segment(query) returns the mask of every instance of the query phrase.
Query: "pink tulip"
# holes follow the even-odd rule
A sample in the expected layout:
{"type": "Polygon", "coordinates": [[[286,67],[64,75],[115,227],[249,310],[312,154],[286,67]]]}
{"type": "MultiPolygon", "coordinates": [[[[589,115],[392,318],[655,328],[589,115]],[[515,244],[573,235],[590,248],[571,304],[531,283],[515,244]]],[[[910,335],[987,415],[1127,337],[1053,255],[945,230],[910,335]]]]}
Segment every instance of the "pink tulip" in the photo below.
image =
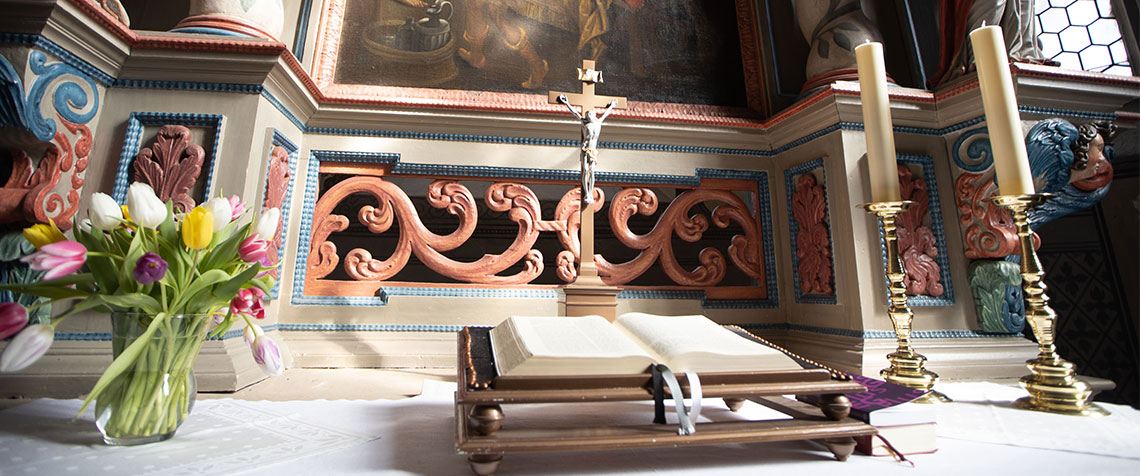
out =
{"type": "Polygon", "coordinates": [[[265,335],[260,335],[255,339],[251,349],[254,359],[266,374],[270,376],[278,376],[282,374],[284,369],[280,351],[275,341],[265,335]]]}
{"type": "Polygon", "coordinates": [[[0,356],[0,373],[16,372],[25,369],[34,363],[48,351],[54,339],[54,329],[51,325],[39,324],[27,327],[13,338],[0,356]]]}
{"type": "Polygon", "coordinates": [[[27,310],[21,305],[14,302],[5,302],[0,304],[0,341],[8,337],[15,334],[24,328],[28,321],[27,310]]]}
{"type": "Polygon", "coordinates": [[[268,249],[268,242],[259,238],[259,235],[255,233],[241,242],[239,249],[239,255],[242,261],[249,263],[253,263],[263,261],[266,256],[268,249]]]}
{"type": "Polygon", "coordinates": [[[232,213],[230,221],[238,219],[245,211],[246,203],[239,200],[241,199],[236,195],[232,195],[228,200],[231,206],[232,213]]]}
{"type": "Polygon", "coordinates": [[[259,288],[254,287],[240,290],[237,296],[231,300],[230,307],[231,314],[244,314],[249,315],[257,319],[263,319],[265,316],[265,310],[261,300],[266,294],[259,288]]]}
{"type": "Polygon", "coordinates": [[[78,270],[85,262],[87,249],[80,243],[73,241],[62,241],[43,246],[39,251],[24,257],[20,260],[27,263],[32,270],[47,271],[43,279],[50,280],[68,275],[78,270]]]}

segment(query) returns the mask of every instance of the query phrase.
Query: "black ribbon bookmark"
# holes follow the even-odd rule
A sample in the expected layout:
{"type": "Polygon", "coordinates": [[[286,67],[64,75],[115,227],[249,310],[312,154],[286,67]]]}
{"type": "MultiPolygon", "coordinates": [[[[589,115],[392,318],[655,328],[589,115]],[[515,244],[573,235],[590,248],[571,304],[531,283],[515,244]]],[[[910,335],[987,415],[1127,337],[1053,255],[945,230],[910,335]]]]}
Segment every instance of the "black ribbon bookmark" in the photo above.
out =
{"type": "Polygon", "coordinates": [[[651,365],[654,407],[654,418],[653,423],[658,424],[666,424],[666,416],[664,402],[664,383],[659,364],[651,365]]]}

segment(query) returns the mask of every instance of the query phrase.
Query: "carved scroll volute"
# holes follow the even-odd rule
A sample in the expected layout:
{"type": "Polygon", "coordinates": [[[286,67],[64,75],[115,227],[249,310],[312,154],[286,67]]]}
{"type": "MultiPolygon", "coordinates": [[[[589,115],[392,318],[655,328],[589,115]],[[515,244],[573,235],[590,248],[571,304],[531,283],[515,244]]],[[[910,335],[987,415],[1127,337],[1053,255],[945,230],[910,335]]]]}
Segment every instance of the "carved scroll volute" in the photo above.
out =
{"type": "MultiPolygon", "coordinates": [[[[267,173],[267,186],[262,208],[264,210],[272,208],[282,209],[287,194],[291,173],[289,165],[290,158],[288,152],[282,146],[275,146],[270,153],[270,160],[267,173]]],[[[271,241],[268,253],[268,259],[271,264],[277,264],[279,259],[278,250],[281,247],[283,220],[279,220],[278,225],[273,237],[260,237],[271,241]]],[[[276,278],[278,269],[273,267],[271,274],[276,278]]]]}
{"type": "Polygon", "coordinates": [[[832,280],[833,261],[830,244],[829,230],[826,221],[827,206],[823,188],[812,173],[806,173],[796,177],[796,190],[792,198],[793,216],[797,223],[796,252],[798,263],[797,269],[802,293],[834,295],[832,280]]]}
{"type": "MultiPolygon", "coordinates": [[[[556,231],[558,239],[563,248],[557,256],[557,276],[565,282],[573,282],[577,276],[576,263],[580,262],[580,243],[579,232],[581,225],[581,219],[579,212],[581,205],[581,187],[575,187],[563,195],[555,209],[554,220],[540,223],[540,230],[545,231],[556,231]]],[[[594,207],[595,213],[603,207],[605,200],[605,195],[603,190],[599,188],[594,188],[594,207]]]]}
{"type": "Polygon", "coordinates": [[[200,176],[204,158],[204,151],[202,147],[191,143],[192,135],[187,127],[176,125],[164,125],[159,130],[151,147],[141,149],[134,163],[134,181],[146,183],[152,187],[161,200],[173,200],[175,208],[182,211],[188,211],[194,207],[195,202],[188,193],[200,176]]]}
{"type": "Polygon", "coordinates": [[[897,231],[898,242],[902,263],[906,273],[904,282],[909,295],[920,295],[941,296],[945,290],[941,281],[940,267],[936,261],[938,251],[934,234],[930,227],[924,224],[929,212],[929,196],[926,183],[922,178],[914,177],[908,166],[898,167],[898,172],[902,199],[913,202],[907,210],[900,214],[896,222],[898,226],[897,231]]]}
{"type": "Polygon", "coordinates": [[[68,134],[58,130],[47,146],[42,157],[36,166],[23,150],[11,149],[12,170],[8,180],[0,190],[0,223],[21,222],[46,223],[51,219],[64,231],[72,227],[72,219],[79,206],[79,191],[84,183],[84,175],[92,142],[92,135],[88,127],[70,122],[58,116],[58,119],[75,138],[74,145],[68,134]],[[67,187],[61,190],[56,189],[67,173],[71,176],[67,187]]]}
{"type": "Polygon", "coordinates": [[[688,215],[688,211],[697,204],[706,201],[717,201],[725,203],[712,212],[713,223],[720,227],[727,227],[731,221],[736,221],[744,228],[745,236],[734,236],[728,253],[735,264],[751,277],[763,277],[762,254],[759,249],[759,233],[758,226],[742,199],[730,192],[718,190],[689,190],[677,196],[662,214],[654,228],[645,235],[638,235],[629,230],[628,219],[635,213],[650,215],[656,210],[656,199],[650,189],[630,188],[621,191],[614,197],[610,215],[611,226],[618,240],[630,248],[642,250],[636,258],[625,263],[613,264],[601,257],[597,257],[599,272],[606,283],[613,285],[624,284],[639,276],[659,258],[665,273],[676,283],[688,286],[713,286],[725,278],[726,264],[722,253],[712,248],[705,248],[699,254],[700,265],[691,271],[684,270],[677,262],[670,243],[673,232],[684,241],[697,242],[708,227],[708,218],[702,215],[688,215]]]}
{"type": "Polygon", "coordinates": [[[1017,251],[1019,244],[1015,226],[1009,211],[992,203],[989,199],[996,196],[997,188],[991,177],[981,173],[963,172],[957,179],[955,185],[957,203],[960,223],[964,230],[965,257],[973,259],[990,258],[1002,258],[1017,251]]]}

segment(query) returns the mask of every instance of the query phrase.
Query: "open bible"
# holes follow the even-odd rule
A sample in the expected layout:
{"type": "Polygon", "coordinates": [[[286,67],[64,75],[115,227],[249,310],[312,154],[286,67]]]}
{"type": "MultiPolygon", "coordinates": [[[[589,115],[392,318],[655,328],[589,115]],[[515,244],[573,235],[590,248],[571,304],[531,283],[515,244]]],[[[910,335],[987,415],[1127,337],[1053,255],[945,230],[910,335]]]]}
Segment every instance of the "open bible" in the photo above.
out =
{"type": "Polygon", "coordinates": [[[489,332],[497,373],[502,376],[617,375],[643,373],[654,363],[666,364],[675,372],[730,372],[801,369],[800,365],[781,351],[745,338],[700,315],[666,316],[627,312],[611,323],[599,316],[571,317],[535,317],[513,316],[489,332]]]}

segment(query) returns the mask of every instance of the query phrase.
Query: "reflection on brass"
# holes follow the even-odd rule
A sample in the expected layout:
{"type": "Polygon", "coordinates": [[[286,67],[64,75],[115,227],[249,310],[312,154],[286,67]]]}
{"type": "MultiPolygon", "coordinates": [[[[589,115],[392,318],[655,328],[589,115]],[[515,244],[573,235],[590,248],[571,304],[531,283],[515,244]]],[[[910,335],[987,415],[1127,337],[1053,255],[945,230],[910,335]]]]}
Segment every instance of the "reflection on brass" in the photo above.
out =
{"type": "Polygon", "coordinates": [[[1075,378],[1074,364],[1063,359],[1057,354],[1055,344],[1055,328],[1057,316],[1047,303],[1046,286],[1043,282],[1044,272],[1033,245],[1032,233],[1028,220],[1028,211],[1051,199],[1053,194],[1006,195],[994,197],[992,202],[1010,210],[1016,227],[1020,245],[1022,287],[1026,302],[1026,318],[1039,345],[1038,358],[1025,362],[1032,373],[1021,378],[1020,383],[1030,395],[1016,401],[1015,406],[1023,409],[1072,415],[1095,416],[1108,414],[1101,408],[1090,403],[1093,391],[1087,383],[1075,378]]]}
{"type": "Polygon", "coordinates": [[[905,283],[905,272],[902,266],[898,245],[896,220],[899,214],[906,210],[912,202],[906,201],[865,203],[862,207],[880,217],[886,246],[886,273],[889,283],[889,315],[897,338],[898,346],[896,351],[886,355],[892,366],[880,371],[880,375],[888,382],[929,392],[915,401],[921,403],[937,403],[950,401],[946,396],[932,390],[938,379],[938,375],[924,368],[925,357],[915,352],[910,344],[910,337],[913,314],[907,303],[907,297],[905,283]]]}

